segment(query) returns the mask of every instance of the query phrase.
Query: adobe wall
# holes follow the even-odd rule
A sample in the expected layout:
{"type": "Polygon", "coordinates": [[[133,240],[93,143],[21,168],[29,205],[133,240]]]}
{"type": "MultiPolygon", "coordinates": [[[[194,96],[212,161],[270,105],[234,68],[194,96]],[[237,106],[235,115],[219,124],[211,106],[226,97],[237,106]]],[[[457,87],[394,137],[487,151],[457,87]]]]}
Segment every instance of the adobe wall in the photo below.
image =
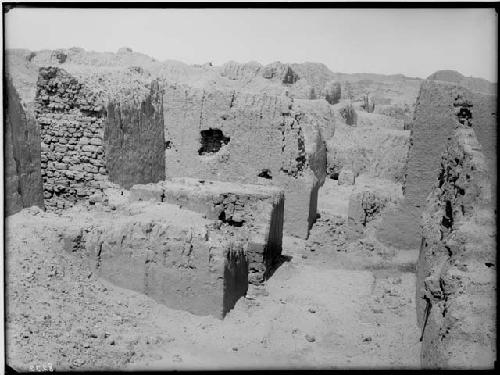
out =
{"type": "MultiPolygon", "coordinates": [[[[317,191],[324,181],[326,174],[326,148],[317,119],[311,119],[304,110],[297,110],[292,98],[249,94],[230,91],[206,91],[193,89],[186,86],[165,85],[164,110],[165,136],[167,146],[165,160],[167,177],[185,176],[203,179],[210,179],[257,184],[272,184],[285,189],[285,232],[305,238],[315,219],[316,211],[317,191]]],[[[333,117],[329,126],[333,127],[333,117]]]]}
{"type": "Polygon", "coordinates": [[[477,138],[482,147],[482,151],[487,161],[490,172],[493,196],[494,200],[492,204],[496,205],[496,195],[497,177],[496,173],[497,167],[497,97],[494,95],[489,95],[477,93],[474,93],[472,100],[472,112],[473,128],[477,138]]]}
{"type": "MultiPolygon", "coordinates": [[[[441,156],[448,141],[456,128],[461,126],[472,127],[481,135],[477,137],[484,148],[488,158],[492,160],[491,165],[496,164],[496,139],[496,118],[493,98],[476,94],[456,85],[442,82],[424,81],[417,99],[415,114],[411,135],[411,143],[406,170],[404,189],[405,200],[401,206],[384,214],[384,219],[377,232],[377,238],[386,244],[400,248],[414,248],[420,245],[420,217],[427,198],[433,187],[439,172],[441,156]]],[[[496,174],[496,169],[491,169],[492,176],[496,174]]]]}
{"type": "Polygon", "coordinates": [[[164,154],[165,148],[163,114],[163,98],[157,81],[152,81],[150,91],[145,97],[128,97],[110,101],[107,106],[107,113],[104,130],[105,160],[106,167],[109,172],[109,179],[123,187],[129,189],[133,184],[157,182],[165,178],[165,159],[164,154]]]}
{"type": "Polygon", "coordinates": [[[141,201],[164,202],[178,205],[185,209],[200,213],[206,218],[221,221],[228,231],[232,231],[246,238],[248,243],[244,248],[249,270],[249,282],[253,284],[259,284],[267,278],[278,261],[282,250],[283,221],[284,207],[284,192],[276,187],[186,178],[175,178],[155,184],[135,185],[130,189],[130,201],[141,201]]]}
{"type": "Polygon", "coordinates": [[[495,217],[488,163],[473,130],[467,126],[452,132],[450,141],[446,143],[434,189],[428,197],[427,205],[423,213],[423,236],[417,268],[417,288],[416,295],[418,324],[422,329],[421,363],[424,368],[468,369],[473,368],[493,368],[496,357],[496,243],[495,217]]]}
{"type": "Polygon", "coordinates": [[[202,215],[167,203],[155,204],[147,202],[134,202],[123,210],[117,210],[97,217],[95,222],[90,227],[66,233],[64,239],[66,251],[79,251],[86,255],[90,267],[98,276],[108,280],[118,286],[142,293],[171,308],[186,310],[197,315],[210,315],[222,319],[234,306],[238,299],[246,294],[248,287],[248,265],[243,251],[244,241],[219,229],[220,225],[217,221],[202,218],[202,215]]]}
{"type": "Polygon", "coordinates": [[[11,215],[26,207],[34,205],[44,208],[41,171],[40,166],[40,131],[29,109],[22,102],[10,77],[5,80],[6,86],[4,92],[6,102],[5,113],[4,143],[5,189],[4,200],[5,216],[11,215]]]}

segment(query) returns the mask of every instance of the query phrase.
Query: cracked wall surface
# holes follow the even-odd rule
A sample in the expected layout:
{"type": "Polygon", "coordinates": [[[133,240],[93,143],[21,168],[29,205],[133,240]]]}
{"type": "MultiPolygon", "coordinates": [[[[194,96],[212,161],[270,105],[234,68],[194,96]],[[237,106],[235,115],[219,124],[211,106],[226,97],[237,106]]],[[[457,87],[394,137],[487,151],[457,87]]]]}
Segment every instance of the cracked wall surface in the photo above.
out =
{"type": "Polygon", "coordinates": [[[492,201],[491,178],[487,160],[473,130],[466,125],[453,133],[442,156],[437,180],[433,190],[429,196],[423,216],[423,234],[417,270],[417,313],[418,323],[422,330],[422,343],[421,358],[422,366],[427,368],[493,368],[496,357],[496,228],[496,216],[492,201]]]}
{"type": "Polygon", "coordinates": [[[26,207],[37,205],[42,208],[44,207],[41,172],[40,167],[40,131],[30,110],[22,101],[11,79],[7,77],[6,82],[5,99],[6,103],[5,112],[4,155],[5,165],[5,192],[4,199],[6,216],[11,215],[26,207]]]}
{"type": "Polygon", "coordinates": [[[187,86],[165,84],[164,101],[165,140],[169,145],[165,152],[166,177],[178,177],[182,176],[257,184],[272,184],[285,189],[285,231],[301,237],[307,237],[308,231],[315,219],[316,211],[317,191],[324,181],[326,174],[326,149],[321,128],[333,127],[333,116],[327,120],[312,116],[303,108],[295,107],[293,99],[286,97],[248,94],[231,91],[209,91],[193,89],[187,86]],[[202,136],[201,132],[209,129],[217,129],[230,140],[220,148],[218,152],[199,154],[202,136]],[[268,170],[267,175],[272,178],[259,177],[263,170],[268,170]]]}

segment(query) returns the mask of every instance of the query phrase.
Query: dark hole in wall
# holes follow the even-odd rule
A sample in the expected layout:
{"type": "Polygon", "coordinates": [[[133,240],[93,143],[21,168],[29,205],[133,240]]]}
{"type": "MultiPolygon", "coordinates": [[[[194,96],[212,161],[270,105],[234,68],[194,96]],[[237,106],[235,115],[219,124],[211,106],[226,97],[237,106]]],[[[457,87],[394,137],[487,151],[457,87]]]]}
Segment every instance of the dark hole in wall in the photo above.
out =
{"type": "Polygon", "coordinates": [[[258,177],[260,177],[268,179],[272,179],[272,177],[271,173],[269,169],[263,169],[258,175],[258,177]]]}
{"type": "Polygon", "coordinates": [[[453,211],[452,206],[450,201],[446,201],[445,210],[445,214],[442,219],[442,225],[447,228],[451,228],[453,224],[453,211]]]}
{"type": "Polygon", "coordinates": [[[222,146],[228,144],[230,140],[230,137],[226,137],[220,129],[213,129],[211,128],[207,130],[201,130],[200,135],[201,133],[201,146],[198,151],[199,155],[201,155],[218,152],[222,146]]]}
{"type": "Polygon", "coordinates": [[[490,267],[494,267],[495,266],[494,263],[487,262],[486,261],[485,266],[490,267]]]}
{"type": "Polygon", "coordinates": [[[234,227],[242,227],[245,221],[244,220],[240,221],[233,221],[232,218],[229,218],[229,220],[226,216],[225,211],[222,211],[219,216],[219,220],[223,221],[222,222],[234,227]]]}
{"type": "Polygon", "coordinates": [[[332,174],[331,175],[331,179],[336,180],[338,180],[339,176],[339,173],[334,173],[332,174]]]}
{"type": "Polygon", "coordinates": [[[169,139],[168,141],[165,141],[165,149],[171,149],[172,147],[172,143],[169,139]]]}

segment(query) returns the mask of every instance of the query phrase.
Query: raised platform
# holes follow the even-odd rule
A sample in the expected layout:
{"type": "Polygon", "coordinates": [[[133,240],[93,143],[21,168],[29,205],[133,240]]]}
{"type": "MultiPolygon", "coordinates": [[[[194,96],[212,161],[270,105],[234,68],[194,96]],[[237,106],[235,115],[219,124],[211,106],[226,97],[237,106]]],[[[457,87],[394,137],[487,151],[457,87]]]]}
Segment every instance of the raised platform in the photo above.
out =
{"type": "Polygon", "coordinates": [[[249,268],[249,282],[254,283],[260,283],[266,278],[281,253],[282,247],[282,242],[284,207],[284,192],[277,187],[185,178],[174,178],[157,184],[135,185],[130,190],[130,201],[142,201],[165,202],[178,205],[183,208],[203,214],[205,218],[222,221],[229,230],[249,239],[245,250],[249,268]]]}
{"type": "Polygon", "coordinates": [[[115,211],[98,220],[92,227],[85,230],[79,235],[70,235],[66,240],[66,248],[72,250],[77,246],[86,252],[91,267],[98,275],[121,287],[143,293],[172,308],[185,310],[198,315],[212,315],[221,319],[231,310],[238,299],[246,294],[248,286],[248,266],[244,251],[246,240],[220,230],[220,222],[203,218],[200,214],[165,203],[136,202],[131,204],[128,209],[115,211]]]}

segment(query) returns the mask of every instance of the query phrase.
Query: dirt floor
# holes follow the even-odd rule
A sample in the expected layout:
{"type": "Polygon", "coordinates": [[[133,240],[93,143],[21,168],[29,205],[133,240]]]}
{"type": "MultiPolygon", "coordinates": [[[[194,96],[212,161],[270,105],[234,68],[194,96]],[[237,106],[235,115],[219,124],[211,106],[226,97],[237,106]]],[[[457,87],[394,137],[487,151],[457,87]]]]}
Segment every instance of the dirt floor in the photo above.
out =
{"type": "MultiPolygon", "coordinates": [[[[247,297],[240,299],[224,320],[194,315],[158,304],[146,296],[114,286],[92,274],[79,253],[68,253],[63,249],[61,233],[86,221],[91,222],[93,213],[79,206],[67,211],[60,216],[33,208],[27,209],[6,219],[6,241],[7,363],[17,370],[28,370],[30,366],[51,364],[55,370],[80,369],[230,369],[295,368],[419,368],[420,345],[415,313],[415,266],[418,250],[387,249],[374,240],[368,227],[366,237],[355,240],[345,240],[347,210],[345,206],[349,193],[363,187],[362,177],[355,186],[337,186],[337,182],[329,179],[321,191],[319,217],[307,241],[284,236],[283,261],[263,287],[250,287],[247,297]]],[[[398,186],[378,184],[398,194],[398,186]]]]}

